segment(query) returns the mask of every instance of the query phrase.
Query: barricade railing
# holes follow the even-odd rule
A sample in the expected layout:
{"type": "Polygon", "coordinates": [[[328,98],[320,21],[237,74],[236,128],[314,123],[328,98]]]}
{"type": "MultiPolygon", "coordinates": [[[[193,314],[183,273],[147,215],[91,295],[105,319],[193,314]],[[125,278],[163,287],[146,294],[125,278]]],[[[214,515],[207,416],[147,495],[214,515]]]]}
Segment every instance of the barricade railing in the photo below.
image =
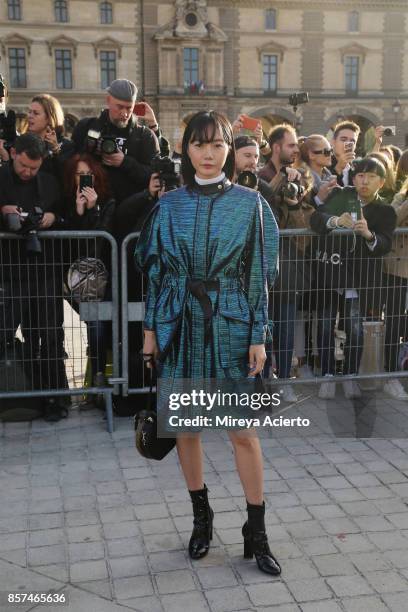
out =
{"type": "MultiPolygon", "coordinates": [[[[336,230],[325,236],[319,236],[310,230],[294,229],[280,231],[280,253],[279,274],[270,295],[269,315],[273,325],[274,344],[267,349],[268,357],[265,375],[276,383],[282,382],[298,384],[327,382],[326,374],[334,382],[353,380],[377,380],[408,377],[408,371],[399,369],[394,353],[401,350],[400,337],[408,338],[407,313],[397,307],[407,289],[407,278],[396,276],[405,262],[408,278],[408,228],[397,228],[393,240],[393,250],[384,257],[374,257],[369,250],[359,251],[357,236],[350,230],[336,230]],[[311,378],[299,376],[302,360],[310,366],[311,378]],[[370,287],[371,280],[372,274],[376,284],[370,287]]],[[[129,264],[133,259],[134,242],[139,233],[128,235],[122,245],[122,330],[126,330],[129,323],[139,323],[139,337],[138,348],[142,346],[142,322],[144,314],[144,289],[143,280],[132,263],[132,281],[128,279],[129,264]],[[138,300],[128,300],[128,287],[138,284],[138,300]]],[[[125,382],[122,388],[123,395],[147,392],[147,385],[143,365],[138,361],[139,386],[129,385],[129,346],[126,334],[122,334],[122,374],[125,382]]]]}
{"type": "Polygon", "coordinates": [[[112,393],[119,393],[118,381],[120,372],[119,335],[118,255],[116,240],[109,233],[98,231],[44,231],[24,236],[0,232],[0,400],[29,397],[58,398],[63,401],[64,396],[94,395],[104,399],[108,431],[113,431],[112,393]],[[108,286],[96,299],[89,294],[91,282],[81,268],[72,264],[82,262],[85,258],[98,259],[108,286]],[[105,376],[106,353],[109,347],[111,356],[111,377],[109,382],[105,376]]]}
{"type": "MultiPolygon", "coordinates": [[[[113,431],[112,394],[143,394],[149,391],[148,374],[139,355],[143,343],[144,293],[146,284],[134,265],[133,254],[138,232],[130,234],[123,241],[119,260],[116,240],[106,232],[45,231],[38,234],[44,253],[26,256],[27,238],[0,232],[0,388],[0,400],[22,397],[52,397],[86,395],[102,395],[105,402],[108,430],[113,431]],[[100,241],[105,245],[103,258],[109,269],[109,284],[103,301],[74,301],[72,293],[62,290],[71,264],[79,258],[92,257],[101,252],[100,241]],[[19,360],[27,380],[17,388],[15,379],[7,379],[7,363],[19,360]],[[110,346],[112,357],[111,370],[106,375],[106,351],[110,346]],[[94,372],[91,378],[85,376],[87,368],[94,372]],[[102,375],[95,384],[95,372],[102,375]]],[[[270,295],[269,315],[274,329],[273,351],[270,345],[265,373],[266,380],[288,384],[320,383],[328,380],[325,375],[329,373],[331,381],[362,380],[373,384],[382,379],[404,378],[408,376],[408,346],[400,342],[408,337],[407,285],[408,269],[408,227],[395,230],[392,249],[385,257],[376,257],[364,247],[364,252],[352,231],[336,230],[324,238],[308,230],[281,230],[280,235],[280,271],[270,295]],[[299,376],[308,367],[310,378],[299,376]],[[407,356],[403,366],[401,362],[405,345],[407,356]]]]}

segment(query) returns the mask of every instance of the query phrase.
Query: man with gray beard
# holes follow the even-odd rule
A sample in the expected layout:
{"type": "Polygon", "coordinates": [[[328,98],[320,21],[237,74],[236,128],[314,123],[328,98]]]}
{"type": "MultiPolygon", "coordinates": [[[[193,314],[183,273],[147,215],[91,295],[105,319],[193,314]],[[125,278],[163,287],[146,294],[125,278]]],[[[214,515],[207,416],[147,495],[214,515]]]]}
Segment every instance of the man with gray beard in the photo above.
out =
{"type": "Polygon", "coordinates": [[[137,87],[133,82],[126,79],[118,79],[113,81],[107,89],[106,107],[98,117],[87,118],[81,119],[75,128],[72,137],[76,152],[89,152],[105,165],[109,175],[112,194],[118,204],[125,198],[148,187],[151,171],[150,164],[153,157],[159,153],[159,143],[151,128],[137,125],[137,118],[133,112],[137,96],[137,87]]]}

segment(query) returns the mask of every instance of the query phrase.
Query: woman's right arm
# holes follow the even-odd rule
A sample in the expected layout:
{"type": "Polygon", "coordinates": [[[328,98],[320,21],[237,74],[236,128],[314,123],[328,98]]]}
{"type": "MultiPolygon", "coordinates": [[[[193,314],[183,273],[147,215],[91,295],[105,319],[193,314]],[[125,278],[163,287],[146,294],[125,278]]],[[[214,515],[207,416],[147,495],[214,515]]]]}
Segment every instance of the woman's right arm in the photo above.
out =
{"type": "Polygon", "coordinates": [[[161,204],[157,204],[146,221],[142,230],[135,249],[135,262],[137,266],[144,274],[147,279],[147,287],[145,307],[145,315],[144,324],[145,330],[154,330],[155,308],[160,291],[164,272],[161,256],[160,222],[161,204]]]}

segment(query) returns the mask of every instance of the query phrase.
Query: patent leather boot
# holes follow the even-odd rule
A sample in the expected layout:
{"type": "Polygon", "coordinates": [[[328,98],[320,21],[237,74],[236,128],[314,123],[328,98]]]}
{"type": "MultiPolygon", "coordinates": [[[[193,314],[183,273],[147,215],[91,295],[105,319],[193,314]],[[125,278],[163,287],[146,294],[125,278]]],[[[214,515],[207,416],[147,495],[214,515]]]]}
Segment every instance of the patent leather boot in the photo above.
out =
{"type": "Polygon", "coordinates": [[[265,512],[265,502],[261,505],[254,505],[247,503],[248,521],[243,525],[242,532],[244,539],[244,558],[248,558],[252,559],[254,555],[259,569],[264,572],[275,576],[281,574],[281,566],[275,558],[270,550],[266,533],[264,520],[265,512]]]}
{"type": "Polygon", "coordinates": [[[204,488],[196,491],[189,491],[193,507],[194,520],[193,523],[194,525],[189,544],[189,554],[192,559],[199,559],[205,556],[208,552],[213,533],[213,518],[214,514],[208,503],[208,490],[205,484],[204,488]]]}

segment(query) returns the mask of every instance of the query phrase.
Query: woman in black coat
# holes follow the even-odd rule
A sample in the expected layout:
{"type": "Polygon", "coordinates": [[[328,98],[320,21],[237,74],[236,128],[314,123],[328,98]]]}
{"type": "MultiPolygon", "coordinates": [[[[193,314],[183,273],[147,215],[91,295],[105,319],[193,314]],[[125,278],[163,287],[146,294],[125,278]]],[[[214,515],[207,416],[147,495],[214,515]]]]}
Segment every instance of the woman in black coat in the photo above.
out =
{"type": "MultiPolygon", "coordinates": [[[[66,164],[64,173],[66,201],[65,208],[66,223],[69,229],[79,231],[112,231],[115,202],[110,195],[109,183],[106,171],[100,162],[90,155],[85,153],[74,155],[66,164]],[[92,186],[80,187],[81,176],[91,177],[92,186]]],[[[88,337],[93,385],[97,376],[100,382],[105,370],[108,334],[107,323],[99,320],[87,322],[88,330],[88,337]]],[[[110,247],[108,241],[102,238],[92,238],[88,239],[73,239],[68,246],[65,258],[70,266],[76,259],[87,258],[96,258],[102,260],[110,275],[111,267],[110,247]]],[[[109,281],[104,295],[107,299],[110,289],[109,281]]],[[[76,304],[70,303],[74,308],[76,304]]]]}

